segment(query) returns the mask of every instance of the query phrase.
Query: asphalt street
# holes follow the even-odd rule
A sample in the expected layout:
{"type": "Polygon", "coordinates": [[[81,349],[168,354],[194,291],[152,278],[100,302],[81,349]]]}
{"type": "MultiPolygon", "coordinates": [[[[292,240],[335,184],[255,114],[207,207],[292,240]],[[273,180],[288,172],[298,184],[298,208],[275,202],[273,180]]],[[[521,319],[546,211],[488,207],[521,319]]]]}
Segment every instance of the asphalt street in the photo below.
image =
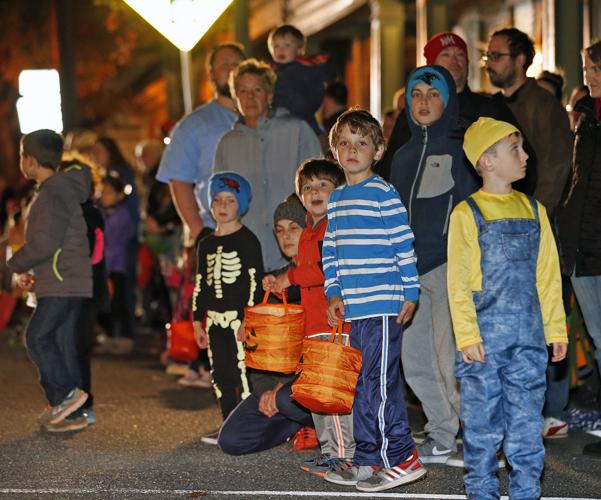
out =
{"type": "MultiPolygon", "coordinates": [[[[314,452],[294,453],[288,444],[266,452],[244,457],[227,456],[216,447],[201,443],[200,436],[215,429],[220,424],[220,415],[211,391],[176,386],[176,376],[167,375],[159,362],[154,337],[145,339],[146,347],[125,358],[95,357],[93,363],[94,389],[98,422],[83,431],[63,434],[51,434],[40,429],[37,419],[45,404],[35,369],[21,346],[8,347],[7,335],[0,333],[0,498],[39,499],[125,499],[238,498],[242,499],[325,498],[420,498],[465,499],[462,484],[462,470],[443,466],[429,466],[426,479],[379,495],[359,494],[354,490],[330,484],[299,469],[299,463],[314,452]]],[[[581,456],[581,446],[596,439],[584,433],[573,433],[569,438],[548,443],[543,489],[545,498],[601,498],[601,461],[581,456]]],[[[423,423],[423,416],[414,407],[411,411],[412,424],[417,431],[423,423]]],[[[507,475],[504,471],[499,474],[505,489],[507,475]]]]}

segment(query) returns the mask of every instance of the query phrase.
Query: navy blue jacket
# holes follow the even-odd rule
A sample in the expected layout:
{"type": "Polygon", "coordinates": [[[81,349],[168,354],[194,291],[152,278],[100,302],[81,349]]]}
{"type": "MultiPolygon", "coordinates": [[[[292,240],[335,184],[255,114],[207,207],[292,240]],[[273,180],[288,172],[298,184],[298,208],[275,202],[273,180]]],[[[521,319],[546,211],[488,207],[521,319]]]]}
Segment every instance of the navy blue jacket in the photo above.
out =
{"type": "Polygon", "coordinates": [[[321,105],[325,94],[325,88],[327,83],[334,80],[336,76],[336,70],[332,60],[327,56],[322,54],[309,58],[303,57],[286,64],[276,64],[275,69],[277,77],[274,94],[274,106],[287,108],[291,114],[306,121],[318,136],[322,131],[315,118],[315,114],[321,105]]]}
{"type": "MultiPolygon", "coordinates": [[[[405,93],[405,111],[411,131],[411,139],[395,153],[392,161],[390,181],[397,190],[409,214],[409,223],[414,233],[418,273],[422,275],[445,263],[447,259],[447,235],[450,214],[454,206],[478,189],[480,182],[472,166],[465,161],[462,146],[462,139],[452,133],[458,117],[458,99],[454,82],[449,72],[444,67],[432,65],[431,69],[443,76],[448,88],[448,103],[440,119],[426,127],[420,126],[411,115],[411,94],[405,93]]],[[[413,76],[413,72],[409,77],[408,84],[413,76]]]]}

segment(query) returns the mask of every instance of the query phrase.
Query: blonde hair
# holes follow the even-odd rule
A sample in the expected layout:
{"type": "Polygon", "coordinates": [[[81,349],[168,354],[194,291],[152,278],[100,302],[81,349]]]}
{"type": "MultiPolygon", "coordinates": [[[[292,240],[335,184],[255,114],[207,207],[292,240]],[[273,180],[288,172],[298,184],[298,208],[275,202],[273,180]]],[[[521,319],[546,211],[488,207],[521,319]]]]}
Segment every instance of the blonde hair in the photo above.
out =
{"type": "Polygon", "coordinates": [[[233,97],[236,98],[236,88],[242,76],[246,74],[251,74],[259,76],[262,80],[264,84],[268,94],[273,95],[276,81],[277,78],[275,73],[268,64],[253,58],[242,61],[230,74],[229,81],[230,91],[233,97]]]}

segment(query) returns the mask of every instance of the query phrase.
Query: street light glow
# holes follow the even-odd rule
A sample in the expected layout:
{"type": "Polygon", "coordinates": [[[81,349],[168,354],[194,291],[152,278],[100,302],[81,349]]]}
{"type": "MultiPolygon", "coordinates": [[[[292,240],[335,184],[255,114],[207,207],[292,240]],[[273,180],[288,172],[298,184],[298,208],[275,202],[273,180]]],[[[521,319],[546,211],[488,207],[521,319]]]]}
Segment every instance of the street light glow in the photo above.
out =
{"type": "Polygon", "coordinates": [[[25,134],[40,129],[49,129],[59,132],[63,131],[59,74],[54,68],[45,70],[22,70],[19,76],[19,92],[21,96],[16,103],[21,132],[25,134]]]}
{"type": "Polygon", "coordinates": [[[185,52],[190,51],[232,2],[232,0],[123,0],[134,10],[180,50],[185,52]]]}

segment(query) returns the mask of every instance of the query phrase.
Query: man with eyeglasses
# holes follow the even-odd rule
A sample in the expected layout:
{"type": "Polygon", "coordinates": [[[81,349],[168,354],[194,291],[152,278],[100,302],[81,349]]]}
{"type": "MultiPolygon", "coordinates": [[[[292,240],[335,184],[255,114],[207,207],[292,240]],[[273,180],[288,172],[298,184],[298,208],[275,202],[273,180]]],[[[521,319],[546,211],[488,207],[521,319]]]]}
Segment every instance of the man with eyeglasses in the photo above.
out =
{"type": "MultiPolygon", "coordinates": [[[[468,48],[466,42],[457,34],[450,32],[441,32],[431,37],[424,47],[423,53],[428,65],[440,65],[450,72],[454,80],[458,97],[459,111],[458,121],[453,129],[453,136],[462,138],[466,129],[480,117],[485,116],[510,123],[519,128],[517,121],[507,106],[502,102],[480,93],[472,91],[467,83],[468,75],[468,48]]],[[[411,136],[406,113],[400,113],[393,129],[385,155],[378,165],[378,173],[387,179],[389,178],[392,161],[395,152],[408,141],[411,136]]],[[[515,185],[515,188],[528,194],[532,194],[536,180],[536,164],[535,155],[532,149],[526,141],[523,147],[529,156],[526,178],[515,185]]],[[[473,174],[473,169],[468,165],[468,170],[473,174]]]]}
{"type": "Polygon", "coordinates": [[[506,104],[515,116],[522,131],[534,150],[537,160],[537,178],[533,196],[544,204],[551,217],[560,199],[570,167],[572,147],[572,137],[567,114],[556,98],[547,91],[538,86],[535,79],[526,76],[527,69],[532,63],[535,53],[534,44],[526,34],[515,28],[506,28],[493,33],[489,41],[488,49],[483,58],[491,83],[502,91],[494,97],[506,104]]]}

